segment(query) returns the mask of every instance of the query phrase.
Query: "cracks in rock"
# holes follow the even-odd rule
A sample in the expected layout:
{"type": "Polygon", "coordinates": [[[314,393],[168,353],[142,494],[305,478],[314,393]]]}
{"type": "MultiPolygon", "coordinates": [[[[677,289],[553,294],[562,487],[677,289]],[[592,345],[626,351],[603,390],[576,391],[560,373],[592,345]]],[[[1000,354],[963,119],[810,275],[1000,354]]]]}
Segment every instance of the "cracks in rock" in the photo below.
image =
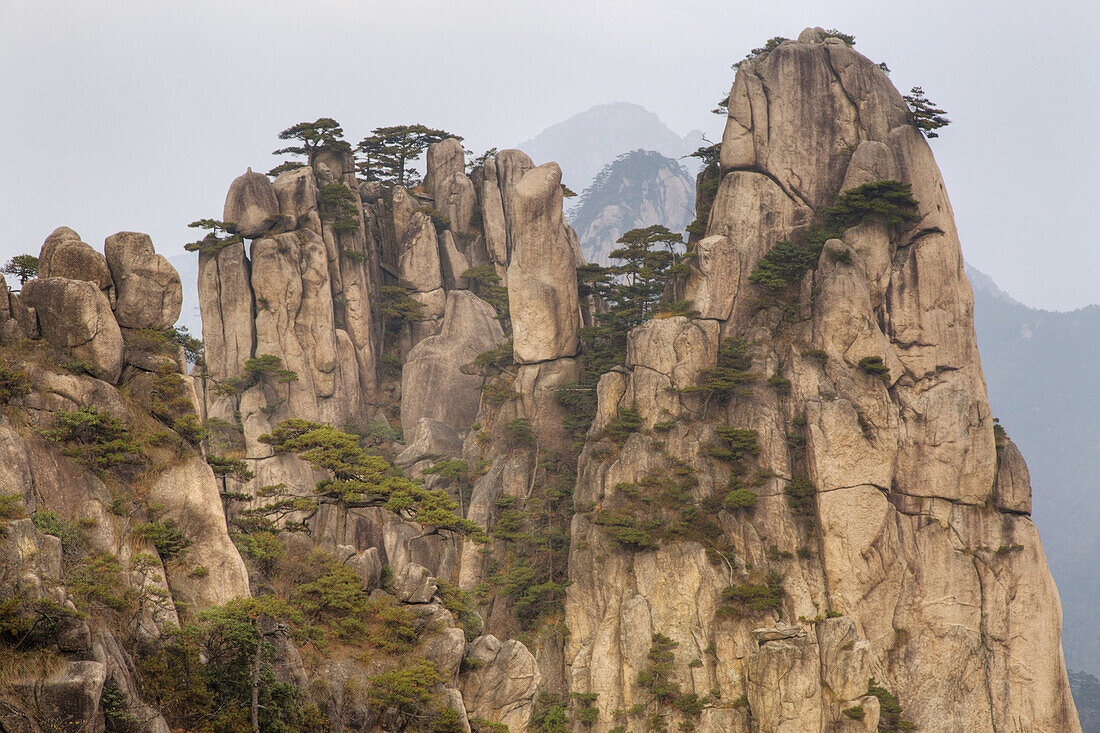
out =
{"type": "Polygon", "coordinates": [[[772,181],[782,193],[788,197],[796,206],[803,206],[807,208],[812,212],[814,209],[797,190],[788,190],[778,178],[772,173],[766,170],[759,164],[747,167],[743,166],[732,168],[725,173],[728,174],[734,172],[748,172],[761,175],[772,181]]]}
{"type": "Polygon", "coordinates": [[[937,234],[941,235],[945,235],[945,233],[940,227],[927,227],[918,230],[910,236],[906,242],[897,246],[900,248],[905,247],[909,247],[913,245],[923,238],[937,234]]]}
{"type": "Polygon", "coordinates": [[[823,489],[817,492],[818,494],[830,493],[836,491],[846,490],[868,486],[878,489],[884,496],[889,496],[890,492],[887,488],[872,482],[863,482],[847,486],[840,486],[827,489],[823,489]]]}
{"type": "Polygon", "coordinates": [[[863,127],[860,115],[859,107],[855,102],[844,85],[839,74],[834,67],[828,48],[826,48],[824,54],[826,65],[836,81],[844,96],[851,106],[854,114],[857,130],[862,130],[863,127]]]}

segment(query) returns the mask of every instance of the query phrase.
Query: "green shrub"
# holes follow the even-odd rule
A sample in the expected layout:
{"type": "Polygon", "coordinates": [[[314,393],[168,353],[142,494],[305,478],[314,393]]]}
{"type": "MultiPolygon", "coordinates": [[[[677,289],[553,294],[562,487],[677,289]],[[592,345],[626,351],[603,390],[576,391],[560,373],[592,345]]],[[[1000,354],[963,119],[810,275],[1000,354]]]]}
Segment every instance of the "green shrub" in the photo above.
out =
{"type": "Polygon", "coordinates": [[[851,47],[855,45],[855,38],[853,35],[845,33],[834,28],[835,29],[827,29],[825,32],[826,37],[840,38],[847,46],[851,47]]]}
{"type": "Polygon", "coordinates": [[[778,394],[785,395],[789,393],[791,388],[791,381],[776,373],[768,377],[767,384],[775,390],[778,394]]]}
{"type": "Polygon", "coordinates": [[[23,503],[23,494],[19,492],[9,494],[4,494],[0,495],[0,520],[8,520],[24,518],[26,515],[26,509],[23,503]]]}
{"type": "Polygon", "coordinates": [[[506,325],[506,331],[510,331],[508,296],[507,289],[500,285],[500,278],[493,265],[487,264],[471,268],[463,272],[461,277],[469,281],[470,290],[477,296],[491,305],[497,313],[497,317],[506,325]]]}
{"type": "Polygon", "coordinates": [[[755,48],[745,57],[750,59],[754,57],[771,51],[778,47],[780,44],[790,39],[779,36],[769,38],[762,47],[755,48]]]}
{"type": "Polygon", "coordinates": [[[773,291],[780,291],[796,283],[805,273],[816,265],[821,249],[814,241],[797,243],[789,240],[782,240],[775,243],[759,261],[754,271],[750,274],[749,281],[773,291]]]}
{"type": "Polygon", "coordinates": [[[123,580],[122,567],[117,557],[101,551],[95,551],[86,556],[67,573],[64,579],[65,584],[78,601],[78,607],[104,608],[119,612],[131,610],[138,604],[136,595],[123,580]]]}
{"type": "Polygon", "coordinates": [[[638,431],[643,423],[635,405],[628,408],[620,408],[617,412],[616,417],[605,426],[600,437],[608,438],[617,443],[623,444],[629,435],[638,431]]]}
{"type": "Polygon", "coordinates": [[[415,207],[414,213],[423,213],[430,219],[438,234],[452,225],[449,217],[433,207],[426,205],[415,207]]]}
{"type": "Polygon", "coordinates": [[[391,285],[384,285],[379,288],[379,313],[382,319],[384,330],[390,334],[397,334],[406,323],[424,321],[423,309],[424,305],[411,297],[408,291],[402,287],[391,285]]]}
{"type": "Polygon", "coordinates": [[[475,611],[476,605],[473,595],[442,579],[437,579],[437,583],[444,608],[451,612],[464,632],[467,641],[471,642],[482,633],[483,625],[481,618],[475,611]]]}
{"type": "Polygon", "coordinates": [[[890,374],[889,368],[885,365],[881,357],[873,356],[870,356],[859,359],[858,366],[862,371],[873,376],[877,376],[885,382],[889,382],[890,374]]]}
{"type": "Polygon", "coordinates": [[[796,516],[807,517],[813,516],[815,511],[814,497],[816,493],[812,483],[806,477],[794,477],[788,483],[785,490],[789,505],[796,516]]]}
{"type": "Polygon", "coordinates": [[[536,445],[536,436],[530,422],[527,418],[516,418],[507,423],[504,428],[504,436],[506,444],[510,448],[530,447],[536,445]]]}
{"type": "Polygon", "coordinates": [[[749,343],[743,339],[725,339],[719,344],[716,366],[700,370],[700,386],[685,388],[683,392],[692,393],[700,392],[715,396],[721,404],[725,404],[735,392],[745,389],[746,384],[758,377],[749,371],[751,367],[751,358],[748,353],[749,343]]]}
{"type": "Polygon", "coordinates": [[[720,426],[715,429],[716,440],[707,447],[708,455],[723,461],[739,464],[750,456],[755,456],[759,454],[758,434],[756,430],[736,428],[728,426],[720,426]]]}
{"type": "Polygon", "coordinates": [[[862,720],[865,716],[865,711],[863,707],[858,705],[842,710],[842,713],[853,720],[862,720]]]}
{"type": "Polygon", "coordinates": [[[867,694],[877,698],[880,705],[880,716],[878,730],[885,733],[900,733],[915,730],[916,726],[911,722],[904,720],[902,707],[897,697],[886,689],[878,685],[874,678],[869,678],[867,694]]]}
{"type": "Polygon", "coordinates": [[[53,443],[63,443],[62,453],[76,459],[88,467],[104,470],[122,466],[134,466],[143,464],[146,460],[120,420],[108,414],[99,412],[94,407],[82,406],[75,411],[56,414],[50,428],[43,433],[53,443]]]}
{"type": "Polygon", "coordinates": [[[782,576],[772,570],[768,575],[765,583],[750,583],[727,586],[722,593],[722,600],[725,605],[725,613],[736,618],[745,615],[751,615],[781,609],[783,599],[782,576]]]}
{"type": "Polygon", "coordinates": [[[946,114],[945,110],[938,108],[926,97],[922,87],[916,86],[911,89],[909,94],[903,97],[906,102],[914,123],[925,137],[930,139],[938,137],[937,130],[950,124],[950,120],[944,116],[946,114]]]}
{"type": "Polygon", "coordinates": [[[649,531],[638,526],[637,520],[628,514],[621,511],[601,510],[594,516],[594,522],[603,528],[613,542],[624,549],[642,551],[657,549],[659,544],[649,531]]]}
{"type": "Polygon", "coordinates": [[[24,370],[8,365],[4,359],[0,357],[0,405],[7,404],[13,399],[29,394],[31,390],[29,378],[24,370]]]}
{"type": "Polygon", "coordinates": [[[736,511],[740,509],[746,509],[754,507],[757,503],[758,499],[756,495],[751,490],[743,489],[736,489],[727,494],[723,501],[723,505],[730,511],[736,511]]]}
{"type": "Polygon", "coordinates": [[[166,561],[173,559],[178,556],[192,544],[191,540],[185,536],[171,518],[162,522],[158,521],[137,524],[134,528],[135,537],[151,542],[156,548],[161,558],[166,561]]]}
{"type": "Polygon", "coordinates": [[[62,546],[67,552],[80,547],[84,540],[84,533],[78,523],[62,519],[57,513],[51,510],[38,510],[31,515],[32,521],[37,529],[44,533],[58,537],[62,542],[62,546]]]}
{"type": "Polygon", "coordinates": [[[211,466],[213,473],[218,477],[230,477],[243,482],[253,479],[255,475],[248,467],[247,463],[241,459],[221,457],[213,454],[207,454],[206,459],[207,463],[211,466]]]}
{"type": "Polygon", "coordinates": [[[910,186],[899,181],[888,180],[868,183],[846,191],[840,195],[834,203],[818,212],[818,222],[796,241],[784,240],[777,242],[760,260],[748,280],[775,294],[796,284],[808,270],[815,268],[824,245],[829,239],[840,238],[845,230],[869,218],[880,218],[890,227],[902,227],[916,220],[918,209],[916,201],[912,198],[910,186]]]}
{"type": "Polygon", "coordinates": [[[528,727],[529,733],[570,733],[572,729],[566,701],[560,697],[543,691],[537,698],[528,727]]]}

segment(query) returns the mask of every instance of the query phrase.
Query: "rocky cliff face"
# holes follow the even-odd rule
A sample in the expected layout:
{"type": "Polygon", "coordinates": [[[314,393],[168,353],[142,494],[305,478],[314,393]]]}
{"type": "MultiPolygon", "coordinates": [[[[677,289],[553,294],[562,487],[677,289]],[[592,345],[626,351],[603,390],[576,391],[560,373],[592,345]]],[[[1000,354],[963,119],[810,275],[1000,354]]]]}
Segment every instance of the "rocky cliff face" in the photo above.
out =
{"type": "Polygon", "coordinates": [[[21,582],[0,599],[0,650],[21,666],[0,683],[0,728],[36,731],[55,720],[93,731],[126,723],[147,730],[206,726],[203,675],[214,675],[226,729],[249,730],[247,692],[258,722],[275,710],[303,730],[562,731],[687,730],[708,731],[1079,731],[1060,650],[1060,606],[1030,514],[1028,468],[989,414],[955,224],[939,169],[903,101],[879,67],[817,28],[739,65],[718,160],[700,175],[717,184],[682,287],[693,307],[659,315],[629,332],[623,365],[593,376],[584,338],[606,306],[579,284],[580,240],[562,216],[561,169],[503,150],[468,174],[458,139],[429,147],[424,185],[412,189],[356,179],[353,158],[337,146],[313,149],[308,164],[270,180],[249,171],[231,184],[223,215],[239,236],[200,247],[199,277],[206,364],[191,376],[165,330],[180,314],[179,278],[142,234],[111,236],[101,256],[64,227],[45,241],[42,277],[0,300],[0,331],[8,390],[0,430],[0,479],[20,492],[0,503],[0,570],[21,582]],[[409,521],[416,488],[446,491],[469,526],[448,523],[446,496],[433,495],[426,522],[409,521]],[[292,418],[327,426],[295,451],[269,436],[292,418]],[[404,493],[367,501],[352,474],[404,493]],[[182,702],[164,682],[179,673],[189,696],[182,702]],[[87,569],[107,570],[114,585],[94,584],[87,569]]]}
{"type": "MultiPolygon", "coordinates": [[[[650,665],[650,635],[660,633],[675,642],[673,677],[682,690],[723,701],[701,711],[697,730],[874,730],[880,719],[879,700],[866,697],[871,677],[897,695],[908,718],[922,730],[1077,730],[1059,643],[1060,608],[1027,503],[1022,460],[1008,441],[997,447],[974,340],[972,306],[949,201],[931,152],[885,74],[840,41],[813,30],[739,66],[721,148],[721,180],[687,290],[703,318],[649,323],[630,336],[634,346],[626,372],[601,379],[598,431],[624,406],[636,406],[643,424],[612,457],[591,446],[582,455],[576,503],[628,511],[636,487],[675,468],[692,475],[690,501],[700,507],[741,480],[714,459],[725,426],[755,432],[755,450],[744,454],[756,507],[715,516],[721,532],[709,557],[704,543],[676,542],[645,552],[624,552],[601,525],[599,511],[574,517],[567,610],[571,688],[600,695],[601,710],[653,704],[653,693],[636,676],[650,665]],[[884,179],[909,183],[919,208],[912,226],[894,230],[872,217],[825,244],[818,265],[794,283],[790,302],[761,307],[761,290],[748,279],[766,252],[810,226],[814,216],[846,190],[884,179]],[[695,365],[666,350],[695,337],[715,348],[719,336],[744,339],[744,379],[723,407],[677,392],[714,360],[693,348],[695,365]],[[857,720],[843,711],[857,707],[866,713],[857,720]],[[876,357],[886,369],[866,369],[876,357]]],[[[671,722],[684,715],[667,708],[671,722]]],[[[615,723],[601,716],[601,731],[615,723]]]]}

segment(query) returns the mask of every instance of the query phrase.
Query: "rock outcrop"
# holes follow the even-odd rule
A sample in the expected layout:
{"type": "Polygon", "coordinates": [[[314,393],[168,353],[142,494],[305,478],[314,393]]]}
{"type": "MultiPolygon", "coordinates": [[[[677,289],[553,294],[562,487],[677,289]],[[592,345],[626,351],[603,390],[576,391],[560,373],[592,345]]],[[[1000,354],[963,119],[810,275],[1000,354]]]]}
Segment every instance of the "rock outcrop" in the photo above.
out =
{"type": "MultiPolygon", "coordinates": [[[[423,185],[360,181],[347,145],[317,143],[307,164],[269,179],[250,171],[231,184],[223,214],[235,236],[203,240],[198,271],[206,360],[191,373],[173,325],[180,311],[180,278],[143,233],[116,233],[100,255],[63,226],[42,246],[42,277],[0,297],[0,662],[15,660],[0,683],[0,729],[166,730],[202,708],[209,670],[233,669],[235,690],[217,688],[227,716],[302,715],[302,727],[370,731],[570,728],[588,733],[677,729],[703,733],[919,730],[1080,732],[1060,649],[1060,605],[1033,522],[1027,463],[991,416],[973,331],[972,300],[945,184],[911,113],[880,67],[816,27],[739,63],[718,158],[701,173],[686,276],[664,294],[692,305],[655,315],[609,346],[583,338],[605,304],[579,292],[580,239],[562,216],[561,169],[510,149],[480,160],[469,174],[458,138],[428,147],[423,185]],[[187,691],[187,703],[151,691],[158,678],[187,691]],[[876,205],[862,210],[845,194],[857,188],[876,205]],[[837,201],[858,212],[837,225],[837,201]]],[[[665,165],[666,209],[682,182],[665,165]]],[[[627,221],[603,208],[603,232],[627,221]]]]}
{"type": "Polygon", "coordinates": [[[122,335],[107,298],[95,284],[87,281],[56,277],[29,281],[22,291],[22,300],[37,313],[38,328],[46,341],[66,353],[73,359],[87,364],[90,372],[97,377],[111,383],[118,382],[123,366],[123,344],[122,335]]]}
{"type": "MultiPolygon", "coordinates": [[[[1026,470],[1010,442],[997,451],[973,332],[972,301],[946,190],[927,144],[883,71],[820,28],[739,64],[719,159],[721,179],[686,290],[700,311],[698,346],[684,319],[667,319],[666,334],[652,322],[633,331],[627,370],[603,376],[591,442],[624,405],[635,404],[643,425],[610,457],[590,444],[582,454],[575,504],[602,508],[575,515],[566,612],[570,690],[600,695],[599,732],[616,725],[605,710],[654,704],[642,677],[659,634],[670,641],[674,683],[685,693],[746,702],[746,710],[715,704],[688,718],[699,731],[873,730],[879,722],[879,706],[866,685],[870,677],[897,697],[905,716],[921,730],[1079,730],[1061,657],[1059,601],[1030,518],[1026,470]],[[842,193],[867,183],[893,180],[909,184],[918,209],[912,226],[891,227],[873,217],[825,244],[818,263],[779,297],[748,279],[766,253],[780,240],[798,239],[842,193]],[[643,550],[605,529],[608,511],[629,518],[637,488],[666,476],[691,476],[680,485],[700,511],[726,497],[696,541],[650,540],[658,547],[643,550]],[[715,360],[743,374],[723,405],[682,391],[684,381],[699,384],[715,360]],[[747,454],[726,453],[721,432],[733,428],[753,444],[747,454]],[[721,356],[718,336],[739,342],[740,356],[721,356]],[[860,708],[860,724],[841,711],[860,708]]],[[[666,710],[672,724],[684,714],[666,710]]]]}
{"type": "Polygon", "coordinates": [[[120,326],[129,328],[166,329],[174,325],[179,317],[182,304],[182,286],[178,274],[164,257],[155,253],[151,239],[148,235],[134,232],[121,232],[106,239],[105,253],[117,293],[116,318],[120,326]]]}

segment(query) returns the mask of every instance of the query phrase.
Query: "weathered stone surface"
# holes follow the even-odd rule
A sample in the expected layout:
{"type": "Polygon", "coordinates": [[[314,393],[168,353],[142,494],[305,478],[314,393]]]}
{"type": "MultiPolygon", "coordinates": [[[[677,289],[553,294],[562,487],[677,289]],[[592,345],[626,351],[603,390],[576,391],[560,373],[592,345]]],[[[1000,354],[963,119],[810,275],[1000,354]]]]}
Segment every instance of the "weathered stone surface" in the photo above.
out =
{"type": "Polygon", "coordinates": [[[494,309],[488,304],[467,291],[453,291],[447,294],[446,309],[440,334],[423,339],[410,351],[402,372],[402,427],[410,435],[421,418],[428,417],[444,423],[461,432],[465,432],[477,417],[482,378],[461,373],[461,366],[471,362],[481,353],[501,344],[505,339],[494,309]]]}
{"type": "Polygon", "coordinates": [[[425,157],[425,167],[424,188],[434,194],[438,189],[438,183],[451,175],[465,173],[465,160],[462,144],[457,138],[449,138],[440,142],[434,143],[428,146],[425,157]]]}
{"type": "Polygon", "coordinates": [[[271,217],[280,213],[279,203],[274,186],[267,176],[254,172],[250,169],[233,181],[227,194],[224,207],[222,221],[234,224],[238,233],[245,238],[254,238],[262,235],[272,227],[271,217]]]}
{"type": "Polygon", "coordinates": [[[115,312],[118,323],[123,327],[163,329],[171,327],[179,317],[182,304],[182,285],[178,274],[166,258],[155,253],[151,239],[148,235],[134,232],[121,232],[107,238],[105,242],[106,260],[111,270],[117,294],[115,312]]]}
{"type": "Polygon", "coordinates": [[[475,175],[475,185],[482,211],[483,227],[488,255],[493,263],[506,272],[510,251],[502,196],[498,181],[496,160],[491,157],[475,175]]]}
{"type": "Polygon", "coordinates": [[[114,285],[105,257],[89,245],[81,241],[79,235],[74,231],[66,227],[58,227],[45,241],[40,251],[38,277],[44,279],[55,277],[89,281],[95,284],[107,294],[114,285]]]}
{"type": "MultiPolygon", "coordinates": [[[[706,421],[697,420],[707,399],[680,392],[709,364],[718,332],[693,345],[686,323],[647,324],[630,333],[628,364],[601,377],[591,439],[632,405],[643,418],[643,428],[612,449],[587,447],[580,457],[574,501],[602,512],[639,511],[631,493],[676,465],[698,507],[745,481],[757,498],[750,517],[716,512],[710,553],[694,542],[662,540],[656,549],[628,551],[588,514],[574,515],[566,611],[569,690],[599,695],[600,709],[625,709],[647,698],[634,682],[649,663],[650,634],[658,631],[673,640],[677,685],[700,695],[717,688],[725,701],[746,695],[753,720],[699,716],[696,731],[870,731],[878,727],[879,705],[865,693],[870,676],[898,696],[905,717],[923,730],[993,730],[1079,731],[1059,650],[1060,607],[1029,511],[1026,468],[1009,442],[994,450],[992,425],[974,339],[971,292],[962,273],[958,238],[940,173],[897,92],[874,64],[816,28],[739,66],[721,153],[723,176],[687,290],[716,329],[749,342],[744,380],[725,405],[708,404],[706,421]],[[851,187],[892,178],[912,185],[919,221],[898,229],[871,218],[825,244],[821,259],[776,308],[759,308],[761,291],[747,280],[768,248],[805,230],[811,214],[851,187]],[[782,577],[779,607],[729,620],[716,619],[725,587],[761,583],[767,571],[782,577]],[[740,478],[712,461],[712,422],[754,431],[758,452],[740,478]],[[794,513],[787,496],[798,478],[810,493],[803,508],[794,513]],[[880,357],[887,373],[881,377],[862,359],[880,357]],[[859,722],[840,712],[857,704],[865,709],[859,722]],[[644,433],[656,420],[671,425],[658,436],[644,433]],[[816,541],[805,545],[809,520],[816,541]]],[[[600,733],[614,724],[600,715],[600,733]]]]}
{"type": "Polygon", "coordinates": [[[696,244],[695,255],[691,262],[686,286],[685,297],[699,313],[702,319],[728,320],[732,314],[736,289],[733,285],[741,282],[740,271],[741,264],[732,241],[726,236],[718,235],[704,238],[696,244]]]}
{"type": "Polygon", "coordinates": [[[215,254],[200,254],[198,288],[203,327],[203,336],[206,364],[212,376],[221,380],[240,376],[244,371],[244,364],[251,357],[254,340],[252,331],[253,313],[253,296],[251,286],[251,266],[245,255],[244,245],[239,243],[225,247],[215,254]]]}
{"type": "Polygon", "coordinates": [[[443,282],[437,234],[434,226],[426,214],[417,211],[411,217],[402,243],[397,265],[398,278],[402,285],[417,292],[429,292],[443,287],[443,282]]]}
{"type": "Polygon", "coordinates": [[[54,346],[67,351],[73,359],[86,362],[95,376],[111,383],[117,383],[123,364],[123,343],[120,329],[105,295],[94,283],[58,278],[32,280],[23,288],[22,299],[36,310],[41,335],[54,346]]]}
{"type": "Polygon", "coordinates": [[[442,270],[444,286],[449,290],[464,289],[468,288],[468,280],[462,276],[471,266],[465,254],[460,251],[457,245],[454,234],[450,230],[446,230],[439,236],[439,244],[440,262],[442,270]]]}
{"type": "Polygon", "coordinates": [[[455,428],[437,420],[427,417],[417,419],[412,439],[408,441],[406,447],[395,459],[396,464],[404,467],[410,466],[422,461],[435,461],[455,457],[462,453],[462,440],[455,428]]]}
{"type": "Polygon", "coordinates": [[[368,592],[378,587],[382,567],[382,563],[377,548],[371,547],[364,551],[356,554],[347,560],[346,564],[354,570],[361,580],[363,591],[368,592]]]}
{"type": "Polygon", "coordinates": [[[1025,514],[1031,514],[1031,491],[1029,471],[1022,455],[1013,442],[1005,436],[1001,439],[997,448],[997,468],[993,494],[993,504],[1001,510],[1025,514]]]}
{"type": "Polygon", "coordinates": [[[521,642],[514,640],[502,642],[490,634],[476,638],[471,644],[468,656],[481,665],[462,677],[461,688],[464,704],[471,718],[479,718],[507,725],[510,730],[526,730],[531,714],[541,676],[534,658],[521,642]]]}
{"type": "Polygon", "coordinates": [[[282,367],[295,372],[299,378],[286,384],[261,384],[270,403],[285,399],[285,411],[276,415],[276,420],[291,416],[339,425],[358,411],[359,395],[356,363],[338,359],[340,346],[334,321],[334,309],[324,244],[320,237],[309,229],[256,239],[252,245],[251,287],[256,305],[254,326],[256,355],[274,355],[282,359],[282,367]]]}
{"type": "MultiPolygon", "coordinates": [[[[509,308],[513,322],[515,360],[520,363],[532,363],[576,355],[578,347],[579,309],[574,255],[567,236],[562,215],[561,172],[556,164],[551,163],[526,171],[516,183],[510,183],[517,171],[513,168],[497,174],[508,183],[504,188],[511,253],[508,275],[509,308]]],[[[502,153],[496,161],[501,165],[502,153]]]]}
{"type": "Polygon", "coordinates": [[[427,568],[413,562],[409,562],[395,575],[393,583],[393,591],[398,600],[405,603],[414,603],[421,604],[430,602],[437,591],[436,581],[427,568]]]}
{"type": "Polygon", "coordinates": [[[443,675],[448,685],[454,685],[457,681],[466,646],[465,636],[461,628],[452,627],[444,628],[421,643],[416,652],[434,664],[443,675]]]}
{"type": "Polygon", "coordinates": [[[184,552],[179,562],[168,564],[168,580],[174,600],[188,603],[195,611],[221,604],[233,599],[250,596],[247,569],[229,536],[216,481],[210,467],[201,456],[191,456],[168,468],[152,480],[149,490],[149,499],[163,506],[164,516],[173,520],[192,543],[184,552]],[[209,571],[197,577],[192,571],[200,566],[209,571]]]}
{"type": "Polygon", "coordinates": [[[272,184],[277,200],[278,212],[289,219],[288,224],[293,228],[308,228],[320,235],[320,221],[317,211],[318,188],[312,167],[304,166],[297,169],[285,172],[276,177],[272,184]]]}

